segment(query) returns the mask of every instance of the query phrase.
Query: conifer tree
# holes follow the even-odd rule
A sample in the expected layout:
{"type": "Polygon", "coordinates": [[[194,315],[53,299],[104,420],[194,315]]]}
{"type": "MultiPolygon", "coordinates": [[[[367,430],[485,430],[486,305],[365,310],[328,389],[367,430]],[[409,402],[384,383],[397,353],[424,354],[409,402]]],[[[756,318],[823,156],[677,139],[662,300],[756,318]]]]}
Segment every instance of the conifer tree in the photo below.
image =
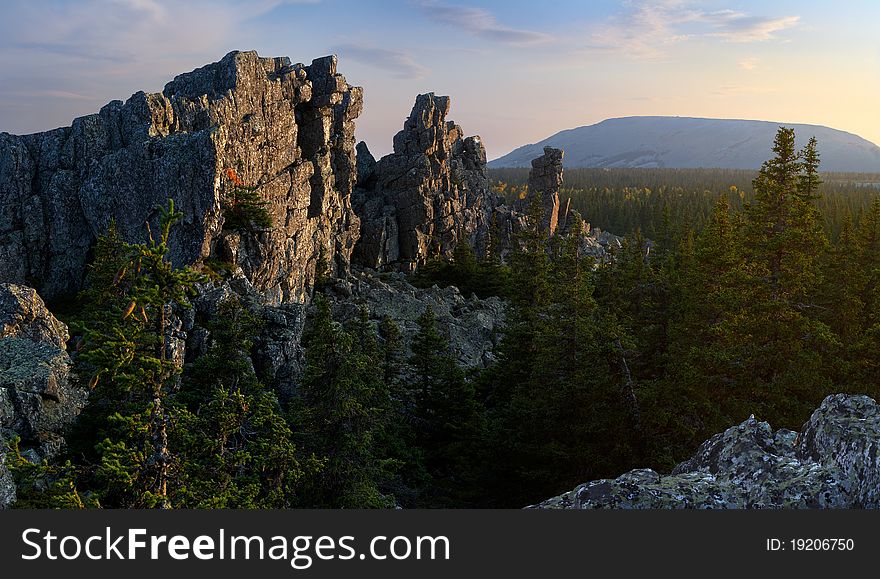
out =
{"type": "Polygon", "coordinates": [[[90,384],[94,389],[82,421],[87,432],[84,440],[96,441],[94,458],[97,462],[92,483],[103,506],[170,508],[168,481],[175,458],[168,445],[168,412],[165,402],[170,382],[180,371],[179,363],[169,356],[169,324],[173,306],[186,307],[194,285],[203,278],[191,268],[176,269],[168,260],[169,240],[172,227],[182,216],[169,198],[167,208],[160,208],[160,229],[158,239],[150,232],[147,244],[130,244],[121,241],[112,224],[107,235],[99,241],[95,263],[90,270],[89,288],[84,295],[85,307],[82,322],[76,325],[82,330],[82,350],[78,356],[93,376],[90,384]]]}
{"type": "Polygon", "coordinates": [[[429,305],[418,319],[419,331],[413,340],[410,364],[413,371],[413,381],[416,388],[416,443],[423,453],[425,468],[430,480],[421,497],[421,506],[467,506],[474,491],[474,470],[476,466],[476,449],[482,430],[481,415],[473,384],[466,379],[463,372],[449,352],[448,342],[441,336],[433,309],[429,305]]]}
{"type": "Polygon", "coordinates": [[[306,483],[303,498],[305,505],[314,507],[355,508],[391,506],[390,499],[381,493],[382,464],[375,448],[376,437],[381,428],[388,397],[374,354],[376,350],[364,333],[346,331],[333,321],[328,300],[321,294],[315,298],[315,312],[310,333],[306,340],[306,364],[299,395],[290,414],[292,423],[302,426],[296,438],[299,445],[325,462],[321,472],[306,483]]]}
{"type": "Polygon", "coordinates": [[[236,297],[221,303],[211,326],[211,345],[208,352],[186,369],[172,409],[171,444],[180,459],[172,478],[171,500],[178,508],[287,508],[298,503],[301,478],[319,471],[320,464],[308,456],[302,464],[292,441],[292,430],[283,417],[277,397],[258,380],[249,356],[254,333],[260,329],[259,321],[242,306],[236,297]]]}

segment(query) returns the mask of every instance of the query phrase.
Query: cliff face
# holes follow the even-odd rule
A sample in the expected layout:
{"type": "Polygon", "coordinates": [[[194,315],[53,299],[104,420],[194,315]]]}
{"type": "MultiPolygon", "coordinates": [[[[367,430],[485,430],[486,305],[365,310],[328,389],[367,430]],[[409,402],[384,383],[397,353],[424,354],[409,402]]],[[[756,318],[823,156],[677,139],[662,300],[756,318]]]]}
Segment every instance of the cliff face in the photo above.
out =
{"type": "Polygon", "coordinates": [[[703,443],[692,458],[677,466],[668,477],[648,469],[634,470],[612,480],[600,480],[582,484],[571,491],[538,504],[536,508],[586,509],[607,508],[639,509],[664,508],[880,508],[880,463],[877,452],[877,441],[880,436],[880,405],[869,397],[837,394],[826,398],[799,432],[781,429],[774,432],[769,425],[752,417],[703,443]]]}
{"type": "Polygon", "coordinates": [[[499,201],[489,188],[485,150],[479,136],[465,137],[461,127],[446,119],[450,106],[450,98],[429,93],[418,96],[409,118],[393,140],[394,152],[376,162],[363,143],[358,145],[358,188],[355,193],[355,208],[362,221],[361,238],[355,250],[354,262],[367,267],[412,271],[431,257],[449,257],[459,241],[468,241],[479,255],[484,254],[488,244],[492,212],[499,201]]]}
{"type": "Polygon", "coordinates": [[[113,219],[124,238],[135,241],[147,239],[146,221],[156,226],[156,205],[172,197],[186,218],[172,233],[171,254],[176,265],[192,264],[211,256],[237,265],[267,302],[302,301],[310,288],[317,259],[322,253],[339,272],[347,269],[360,227],[349,201],[355,178],[354,121],[362,109],[362,89],[350,86],[336,71],[336,57],[319,58],[309,66],[293,64],[286,58],[259,58],[255,52],[232,52],[220,61],[175,78],[158,94],[135,93],[127,102],[113,101],[96,114],[76,119],[70,127],[24,136],[0,134],[0,282],[29,283],[47,300],[67,296],[80,288],[92,244],[113,219]],[[255,188],[273,219],[273,228],[260,231],[224,231],[223,200],[233,186],[233,178],[255,188]]]}

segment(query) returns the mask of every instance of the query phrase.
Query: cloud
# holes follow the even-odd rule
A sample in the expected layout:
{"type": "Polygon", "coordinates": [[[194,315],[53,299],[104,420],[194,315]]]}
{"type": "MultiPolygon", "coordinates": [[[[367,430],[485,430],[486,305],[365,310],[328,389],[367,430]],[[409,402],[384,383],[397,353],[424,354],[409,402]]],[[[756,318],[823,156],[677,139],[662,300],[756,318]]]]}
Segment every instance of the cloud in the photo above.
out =
{"type": "Polygon", "coordinates": [[[429,70],[416,62],[410,54],[401,50],[380,48],[371,46],[347,43],[334,46],[330,51],[344,57],[364,64],[393,72],[394,78],[407,79],[417,79],[422,78],[428,74],[429,70]]]}
{"type": "Polygon", "coordinates": [[[525,46],[546,43],[552,41],[553,37],[544,33],[528,30],[511,28],[501,24],[492,14],[483,9],[464,6],[444,4],[431,0],[427,0],[420,3],[423,12],[429,19],[435,22],[461,29],[475,36],[489,41],[518,46],[525,46]]]}
{"type": "Polygon", "coordinates": [[[752,71],[758,68],[760,62],[758,58],[754,57],[750,57],[742,60],[738,63],[740,69],[748,71],[752,71]]]}
{"type": "Polygon", "coordinates": [[[8,98],[0,106],[0,131],[21,132],[46,129],[67,124],[75,116],[94,112],[113,98],[125,98],[137,90],[161,90],[164,83],[175,75],[216,60],[232,49],[249,49],[261,40],[253,21],[284,5],[298,3],[290,0],[86,0],[55,0],[47,10],[48,2],[9,2],[3,4],[3,17],[0,21],[0,86],[7,95],[11,90],[40,91],[40,101],[12,104],[8,98]],[[93,99],[71,97],[94,95],[93,99]]]}
{"type": "Polygon", "coordinates": [[[775,18],[757,17],[730,10],[704,14],[704,20],[718,30],[710,35],[723,38],[729,41],[743,43],[769,41],[777,38],[775,33],[795,26],[799,22],[800,16],[787,16],[775,18]]]}
{"type": "Polygon", "coordinates": [[[724,10],[708,12],[692,7],[692,3],[684,0],[632,0],[623,2],[626,9],[593,28],[588,41],[586,48],[593,51],[615,52],[642,59],[659,59],[665,57],[668,46],[695,38],[719,38],[730,42],[745,43],[768,41],[778,39],[777,33],[795,26],[799,21],[799,16],[767,17],[750,15],[740,11],[724,10]]]}

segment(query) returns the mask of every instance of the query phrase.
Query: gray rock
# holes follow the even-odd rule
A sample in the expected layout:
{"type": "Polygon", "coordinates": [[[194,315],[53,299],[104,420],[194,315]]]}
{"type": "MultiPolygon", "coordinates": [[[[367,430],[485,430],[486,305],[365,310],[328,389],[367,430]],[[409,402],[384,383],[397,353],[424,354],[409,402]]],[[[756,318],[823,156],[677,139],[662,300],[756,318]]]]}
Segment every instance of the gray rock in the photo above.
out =
{"type": "MultiPolygon", "coordinates": [[[[16,498],[16,488],[12,477],[5,465],[5,454],[0,451],[0,509],[7,508],[15,502],[16,498]]],[[[2,439],[0,439],[0,443],[3,443],[2,439]]]]}
{"type": "MultiPolygon", "coordinates": [[[[560,205],[559,190],[563,182],[563,160],[564,152],[560,149],[545,146],[543,155],[532,160],[529,174],[527,195],[515,204],[514,208],[522,213],[528,213],[529,207],[536,195],[540,193],[543,206],[543,216],[541,227],[550,237],[554,234],[560,221],[560,205]]],[[[567,208],[570,203],[570,198],[561,217],[564,225],[567,215],[567,208]]]]}
{"type": "Polygon", "coordinates": [[[754,416],[705,442],[690,459],[680,464],[667,477],[646,469],[632,471],[612,480],[608,479],[582,484],[571,491],[539,503],[533,508],[618,508],[631,509],[654,508],[880,508],[880,464],[877,447],[880,436],[880,405],[868,397],[839,394],[827,397],[798,434],[784,429],[774,432],[767,423],[757,421],[754,416]]]}
{"type": "MultiPolygon", "coordinates": [[[[265,304],[261,295],[244,276],[239,276],[216,285],[202,288],[199,296],[193,302],[194,319],[208,321],[216,316],[220,306],[225,300],[236,299],[253,315],[258,319],[262,326],[255,340],[249,356],[259,379],[275,390],[282,401],[287,400],[295,393],[304,364],[305,354],[301,341],[305,320],[306,307],[303,303],[265,304]]],[[[186,352],[189,360],[205,354],[212,340],[209,330],[196,322],[187,333],[186,352]]]]}
{"type": "Polygon", "coordinates": [[[0,283],[0,338],[22,338],[37,342],[44,342],[54,345],[63,350],[69,337],[67,327],[59,321],[48,311],[39,295],[33,288],[5,283],[0,283]]]}
{"type": "Polygon", "coordinates": [[[361,236],[355,250],[354,261],[361,266],[377,269],[393,269],[410,272],[432,257],[449,257],[458,243],[464,241],[473,246],[477,255],[485,254],[489,240],[492,212],[499,201],[488,185],[485,150],[479,137],[465,137],[461,127],[446,119],[450,106],[450,98],[430,93],[419,95],[403,129],[394,136],[394,152],[375,163],[365,145],[358,147],[360,174],[354,200],[355,211],[361,219],[361,236]]]}
{"type": "Polygon", "coordinates": [[[71,374],[69,356],[63,348],[68,336],[67,327],[51,315],[36,292],[30,288],[3,283],[0,287],[0,509],[14,502],[14,486],[4,463],[3,451],[7,441],[14,437],[21,438],[20,447],[25,455],[34,460],[54,458],[63,445],[63,431],[76,417],[86,402],[88,391],[78,385],[71,374]]]}
{"type": "Polygon", "coordinates": [[[343,323],[357,318],[361,306],[366,306],[373,321],[378,322],[388,315],[400,328],[405,354],[408,359],[412,341],[418,331],[417,320],[429,305],[435,311],[441,331],[445,332],[452,352],[459,364],[467,368],[483,368],[495,361],[494,352],[499,344],[505,317],[505,303],[496,296],[481,300],[475,296],[464,297],[456,287],[420,289],[406,282],[406,276],[399,273],[376,274],[369,271],[354,271],[350,279],[338,282],[329,289],[328,293],[332,300],[334,318],[343,323]]]}
{"type": "Polygon", "coordinates": [[[195,264],[212,255],[238,266],[268,302],[303,301],[310,291],[317,259],[322,250],[337,272],[345,272],[359,232],[359,221],[351,209],[350,198],[355,179],[354,121],[362,109],[362,89],[350,86],[336,71],[336,57],[317,58],[310,66],[292,63],[286,58],[261,58],[254,52],[231,52],[220,61],[176,77],[159,93],[136,93],[125,102],[113,101],[96,114],[74,120],[70,127],[24,136],[0,134],[0,282],[28,283],[49,300],[67,296],[80,289],[90,248],[112,218],[126,241],[145,241],[147,221],[156,227],[158,206],[171,197],[186,217],[173,232],[169,251],[175,265],[195,264]],[[230,169],[243,184],[253,187],[267,204],[274,226],[266,231],[224,231],[221,201],[234,184],[230,169]]]}

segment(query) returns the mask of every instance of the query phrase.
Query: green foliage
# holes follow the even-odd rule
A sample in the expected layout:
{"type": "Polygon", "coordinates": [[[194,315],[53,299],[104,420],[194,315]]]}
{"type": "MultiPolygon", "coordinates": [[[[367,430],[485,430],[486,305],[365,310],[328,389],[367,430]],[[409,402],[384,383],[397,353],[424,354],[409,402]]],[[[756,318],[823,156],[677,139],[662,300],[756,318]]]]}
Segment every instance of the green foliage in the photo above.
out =
{"type": "Polygon", "coordinates": [[[494,489],[483,500],[494,506],[521,506],[550,495],[569,484],[609,475],[634,466],[638,458],[640,412],[628,363],[630,339],[614,314],[600,310],[594,298],[594,263],[579,253],[577,234],[582,225],[575,223],[570,237],[551,240],[552,252],[547,252],[536,218],[530,230],[522,233],[519,246],[511,255],[511,305],[497,364],[482,376],[480,385],[488,410],[489,431],[487,487],[494,489]]]}
{"type": "Polygon", "coordinates": [[[168,259],[168,244],[172,226],[182,217],[170,199],[166,208],[160,208],[160,229],[158,239],[150,233],[147,244],[130,244],[122,241],[112,223],[107,234],[99,240],[83,298],[85,305],[82,321],[73,325],[82,335],[78,358],[81,372],[91,376],[92,395],[72,439],[73,454],[95,464],[88,482],[104,507],[169,507],[167,487],[169,472],[175,459],[168,449],[167,433],[168,415],[165,403],[167,387],[179,372],[178,364],[168,356],[168,326],[173,307],[186,307],[195,283],[204,278],[190,268],[175,269],[168,259]]]}
{"type": "Polygon", "coordinates": [[[222,198],[222,208],[224,220],[223,226],[225,230],[256,230],[269,229],[273,227],[273,220],[267,208],[270,202],[264,200],[257,191],[257,187],[244,185],[233,169],[227,169],[227,176],[231,184],[225,191],[222,198]]]}
{"type": "Polygon", "coordinates": [[[474,294],[481,298],[503,295],[509,270],[496,256],[491,255],[483,260],[478,260],[470,244],[463,240],[456,245],[451,259],[447,260],[439,258],[433,259],[417,270],[411,281],[417,287],[427,288],[436,284],[442,287],[455,286],[466,296],[474,294]]]}
{"type": "Polygon", "coordinates": [[[16,501],[13,506],[20,509],[46,508],[57,509],[77,509],[92,508],[98,506],[94,498],[80,493],[76,485],[76,470],[70,461],[55,465],[44,461],[37,463],[31,462],[21,454],[19,446],[20,439],[16,437],[9,441],[5,450],[5,465],[12,475],[16,488],[16,501]]]}
{"type": "Polygon", "coordinates": [[[275,394],[259,382],[248,356],[254,335],[261,325],[234,297],[221,303],[211,328],[212,344],[207,354],[197,359],[184,373],[180,390],[175,397],[168,442],[180,458],[170,490],[172,503],[181,508],[286,508],[296,504],[301,478],[320,469],[320,463],[309,458],[301,462],[292,440],[292,430],[284,418],[275,394]]]}
{"type": "Polygon", "coordinates": [[[410,363],[412,370],[412,382],[416,390],[415,418],[416,422],[416,444],[423,454],[428,479],[416,506],[439,507],[466,506],[472,504],[476,493],[476,470],[478,466],[480,444],[484,428],[482,414],[473,383],[465,379],[465,375],[449,351],[448,342],[441,336],[433,310],[428,306],[418,320],[419,332],[414,338],[410,363]]]}
{"type": "Polygon", "coordinates": [[[378,350],[372,330],[348,331],[334,324],[328,300],[320,294],[315,299],[316,314],[313,319],[311,331],[306,340],[307,362],[298,396],[290,413],[293,422],[302,426],[295,436],[297,443],[324,461],[324,468],[304,484],[304,504],[310,506],[341,508],[386,507],[393,503],[379,489],[383,474],[381,461],[383,457],[374,444],[381,429],[389,398],[389,392],[377,368],[375,357],[378,350]]]}

